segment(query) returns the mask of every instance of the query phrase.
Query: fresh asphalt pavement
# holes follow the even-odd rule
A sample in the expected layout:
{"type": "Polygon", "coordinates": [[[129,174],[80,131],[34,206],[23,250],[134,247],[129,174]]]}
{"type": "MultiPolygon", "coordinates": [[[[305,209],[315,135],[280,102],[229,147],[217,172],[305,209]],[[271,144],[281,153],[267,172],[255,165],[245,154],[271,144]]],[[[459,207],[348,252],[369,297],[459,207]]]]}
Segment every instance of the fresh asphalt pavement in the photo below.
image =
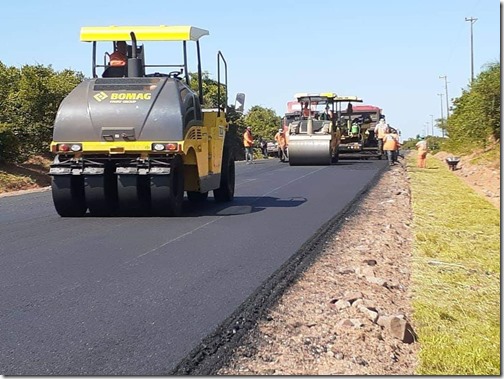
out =
{"type": "Polygon", "coordinates": [[[164,375],[172,369],[290,257],[325,223],[341,211],[383,168],[386,162],[375,160],[344,161],[332,166],[290,166],[273,158],[249,165],[237,161],[235,201],[228,204],[216,204],[211,197],[202,205],[184,203],[184,216],[179,218],[133,217],[96,218],[88,216],[80,218],[60,218],[55,211],[49,191],[0,198],[0,375],[164,375]]]}

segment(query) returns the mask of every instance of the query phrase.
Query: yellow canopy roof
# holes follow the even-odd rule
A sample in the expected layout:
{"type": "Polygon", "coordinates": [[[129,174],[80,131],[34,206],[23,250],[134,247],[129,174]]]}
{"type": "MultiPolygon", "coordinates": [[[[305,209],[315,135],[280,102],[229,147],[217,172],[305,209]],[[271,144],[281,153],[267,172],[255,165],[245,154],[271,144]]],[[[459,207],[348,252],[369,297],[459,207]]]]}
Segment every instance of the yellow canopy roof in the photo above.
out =
{"type": "Polygon", "coordinates": [[[119,26],[97,27],[81,27],[80,40],[85,42],[98,41],[129,41],[131,38],[129,33],[133,31],[138,41],[196,41],[203,36],[210,33],[206,30],[190,26],[169,26],[161,25],[159,26],[119,26]]]}
{"type": "Polygon", "coordinates": [[[342,102],[347,101],[362,102],[364,101],[360,98],[356,96],[338,96],[334,98],[334,101],[338,102],[338,101],[342,102]]]}
{"type": "Polygon", "coordinates": [[[331,92],[326,92],[328,93],[296,93],[294,96],[297,100],[302,102],[304,101],[308,101],[308,98],[309,99],[316,102],[329,101],[336,97],[337,96],[336,94],[331,92]]]}

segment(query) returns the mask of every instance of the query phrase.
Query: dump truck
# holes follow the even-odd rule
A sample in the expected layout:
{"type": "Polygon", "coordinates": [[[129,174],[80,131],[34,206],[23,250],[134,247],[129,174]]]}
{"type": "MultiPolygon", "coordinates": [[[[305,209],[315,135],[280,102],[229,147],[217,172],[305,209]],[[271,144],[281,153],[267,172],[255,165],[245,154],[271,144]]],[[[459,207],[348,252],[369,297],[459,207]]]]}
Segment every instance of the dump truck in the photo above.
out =
{"type": "Polygon", "coordinates": [[[291,166],[302,165],[329,165],[338,161],[338,147],[341,137],[341,133],[335,122],[334,114],[335,110],[334,106],[335,104],[334,99],[338,96],[334,93],[299,93],[294,96],[298,103],[302,104],[301,114],[300,119],[295,119],[288,124],[288,137],[289,163],[291,166]],[[330,114],[330,116],[323,117],[321,116],[330,114]]]}
{"type": "MultiPolygon", "coordinates": [[[[201,69],[200,40],[209,31],[191,26],[109,26],[105,27],[81,27],[80,40],[92,45],[92,77],[79,84],[61,103],[54,122],[53,139],[50,149],[55,156],[50,168],[52,196],[57,213],[63,217],[81,217],[88,211],[93,216],[110,216],[123,213],[162,216],[178,216],[182,214],[184,195],[192,202],[204,202],[211,190],[217,202],[233,201],[235,184],[235,169],[234,158],[228,141],[227,102],[227,64],[222,52],[217,52],[217,108],[203,109],[203,74],[201,69]],[[147,61],[148,46],[159,46],[159,42],[179,42],[182,46],[182,57],[176,63],[161,61],[159,52],[147,61]],[[123,66],[112,65],[108,60],[110,53],[105,51],[101,60],[101,50],[116,49],[118,41],[127,42],[127,60],[123,66]],[[189,44],[196,52],[197,92],[191,89],[188,54],[189,44]]],[[[244,95],[239,100],[243,107],[244,95]]]]}
{"type": "Polygon", "coordinates": [[[355,100],[349,101],[347,107],[338,111],[342,134],[341,142],[339,146],[340,159],[349,158],[359,158],[363,159],[374,158],[383,159],[378,149],[378,142],[374,133],[374,129],[380,118],[385,117],[382,113],[382,109],[376,106],[370,105],[352,105],[352,101],[363,102],[359,99],[361,101],[355,100]]]}

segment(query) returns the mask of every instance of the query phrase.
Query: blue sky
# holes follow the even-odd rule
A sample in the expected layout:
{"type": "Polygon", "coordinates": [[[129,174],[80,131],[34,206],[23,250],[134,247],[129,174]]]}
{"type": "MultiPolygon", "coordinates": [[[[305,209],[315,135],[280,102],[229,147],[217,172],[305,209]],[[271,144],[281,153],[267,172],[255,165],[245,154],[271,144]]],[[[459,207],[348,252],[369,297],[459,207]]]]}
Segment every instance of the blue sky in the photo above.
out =
{"type": "MultiPolygon", "coordinates": [[[[442,93],[445,108],[445,82],[439,76],[447,75],[449,98],[460,96],[463,88],[467,88],[470,78],[470,22],[465,22],[465,16],[479,18],[473,25],[475,77],[486,63],[500,61],[500,26],[501,4],[498,0],[351,0],[312,0],[308,2],[279,0],[231,1],[211,1],[193,0],[189,2],[161,0],[125,1],[110,0],[60,1],[25,1],[1,1],[0,32],[3,37],[0,59],[6,65],[19,67],[25,64],[50,64],[56,71],[68,68],[91,75],[91,45],[79,41],[80,26],[137,25],[190,25],[209,30],[211,35],[202,38],[202,66],[216,79],[216,52],[221,49],[228,63],[229,90],[232,97],[238,92],[246,93],[246,109],[258,105],[273,109],[279,116],[286,112],[286,104],[298,92],[334,92],[341,95],[355,95],[363,98],[364,103],[382,107],[389,123],[401,130],[403,140],[422,133],[427,126],[430,132],[431,115],[440,118],[441,98],[437,94],[442,93]]],[[[167,63],[180,62],[180,56],[164,58],[167,63]]]]}

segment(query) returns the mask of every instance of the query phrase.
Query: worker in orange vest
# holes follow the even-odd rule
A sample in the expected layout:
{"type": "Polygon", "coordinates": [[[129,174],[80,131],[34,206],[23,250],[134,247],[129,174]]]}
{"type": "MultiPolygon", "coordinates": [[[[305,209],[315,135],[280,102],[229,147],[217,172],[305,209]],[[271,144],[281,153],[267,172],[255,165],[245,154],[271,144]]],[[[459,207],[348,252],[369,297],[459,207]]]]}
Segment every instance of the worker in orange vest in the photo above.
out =
{"type": "Polygon", "coordinates": [[[125,41],[118,41],[116,44],[116,50],[109,56],[110,62],[110,66],[125,66],[127,62],[127,45],[125,41]]]}
{"type": "Polygon", "coordinates": [[[394,159],[394,155],[396,151],[398,148],[398,143],[399,143],[396,137],[391,132],[390,128],[386,127],[385,134],[383,138],[383,148],[384,152],[386,152],[389,164],[391,166],[395,164],[394,159]]]}
{"type": "Polygon", "coordinates": [[[287,147],[287,142],[285,133],[283,129],[279,129],[274,138],[277,143],[278,147],[278,155],[280,159],[281,162],[285,162],[286,158],[288,158],[287,147]]]}
{"type": "Polygon", "coordinates": [[[378,150],[380,155],[384,155],[383,143],[383,139],[386,133],[386,130],[388,126],[385,121],[386,120],[382,118],[376,125],[374,129],[375,135],[377,139],[378,145],[378,150]]]}
{"type": "Polygon", "coordinates": [[[416,145],[417,151],[417,167],[420,168],[426,168],[426,158],[428,150],[428,148],[426,140],[422,137],[421,137],[419,143],[418,141],[416,145]]]}
{"type": "Polygon", "coordinates": [[[302,114],[303,112],[303,117],[304,117],[308,118],[311,114],[311,112],[309,108],[309,104],[310,103],[306,102],[305,101],[303,110],[302,114]]]}
{"type": "Polygon", "coordinates": [[[254,140],[253,136],[251,132],[251,128],[247,127],[243,135],[243,142],[245,150],[245,154],[246,164],[250,164],[253,163],[254,159],[253,148],[254,140]]]}
{"type": "Polygon", "coordinates": [[[397,143],[396,149],[393,155],[393,162],[398,163],[398,157],[400,156],[403,158],[405,158],[401,155],[400,155],[400,151],[399,151],[401,146],[399,133],[398,132],[396,129],[391,127],[390,130],[391,133],[395,139],[396,139],[397,143]]]}

